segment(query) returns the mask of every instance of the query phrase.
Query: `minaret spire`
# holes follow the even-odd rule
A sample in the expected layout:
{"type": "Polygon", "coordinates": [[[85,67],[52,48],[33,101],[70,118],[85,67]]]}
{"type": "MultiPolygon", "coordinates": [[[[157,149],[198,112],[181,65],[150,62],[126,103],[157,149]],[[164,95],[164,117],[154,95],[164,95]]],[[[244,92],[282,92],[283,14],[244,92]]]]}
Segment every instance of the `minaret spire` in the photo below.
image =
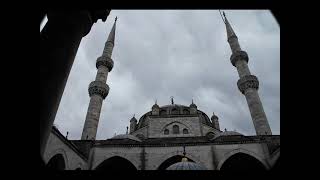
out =
{"type": "Polygon", "coordinates": [[[88,139],[89,140],[95,140],[97,132],[98,125],[103,101],[109,93],[109,87],[106,83],[108,74],[113,68],[114,63],[111,57],[114,45],[116,25],[117,17],[110,32],[103,51],[102,56],[98,57],[96,63],[96,67],[98,71],[96,75],[95,81],[91,82],[88,89],[89,93],[90,99],[89,105],[83,130],[81,139],[84,140],[88,139]]]}
{"type": "MultiPolygon", "coordinates": [[[[227,39],[229,43],[230,47],[232,51],[232,53],[235,53],[237,51],[241,51],[241,49],[240,45],[238,41],[238,39],[235,33],[226,16],[224,10],[223,12],[223,16],[222,18],[226,27],[227,35],[227,39]]],[[[221,16],[221,13],[220,14],[221,16]]]]}
{"type": "Polygon", "coordinates": [[[115,38],[115,34],[116,26],[117,17],[116,16],[115,21],[111,30],[108,36],[108,38],[105,44],[105,45],[102,56],[111,57],[114,45],[115,38]]]}
{"type": "MultiPolygon", "coordinates": [[[[229,22],[224,12],[223,13],[224,18],[221,16],[224,22],[226,26],[227,36],[230,47],[232,51],[232,54],[230,58],[232,65],[236,67],[240,78],[237,83],[238,88],[242,94],[246,97],[247,102],[255,129],[257,135],[271,135],[272,133],[265,113],[258,93],[259,83],[258,78],[250,73],[248,65],[248,59],[249,61],[248,54],[244,51],[242,51],[239,44],[238,39],[229,22]]],[[[221,11],[220,14],[221,15],[221,11]]]]}

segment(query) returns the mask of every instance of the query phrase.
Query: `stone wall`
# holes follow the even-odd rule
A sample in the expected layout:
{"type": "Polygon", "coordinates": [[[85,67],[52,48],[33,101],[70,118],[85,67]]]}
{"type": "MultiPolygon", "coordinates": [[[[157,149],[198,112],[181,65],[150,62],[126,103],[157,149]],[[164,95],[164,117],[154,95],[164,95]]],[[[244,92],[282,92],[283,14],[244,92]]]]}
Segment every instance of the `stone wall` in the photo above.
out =
{"type": "Polygon", "coordinates": [[[43,158],[46,164],[47,164],[52,157],[57,154],[62,154],[64,158],[66,168],[64,169],[69,170],[73,170],[80,167],[82,169],[87,169],[87,164],[86,159],[85,159],[80,155],[69,145],[63,140],[59,136],[59,134],[51,132],[47,143],[43,158]]]}
{"type": "Polygon", "coordinates": [[[201,136],[201,134],[199,124],[199,117],[170,117],[166,118],[149,118],[149,123],[148,136],[149,138],[168,137],[174,137],[195,136],[201,136]],[[175,124],[179,126],[180,132],[179,134],[173,134],[172,131],[172,126],[175,125],[175,124]],[[169,135],[164,135],[163,131],[166,127],[169,128],[169,135]],[[190,134],[183,134],[183,128],[187,128],[189,133],[190,134]]]}

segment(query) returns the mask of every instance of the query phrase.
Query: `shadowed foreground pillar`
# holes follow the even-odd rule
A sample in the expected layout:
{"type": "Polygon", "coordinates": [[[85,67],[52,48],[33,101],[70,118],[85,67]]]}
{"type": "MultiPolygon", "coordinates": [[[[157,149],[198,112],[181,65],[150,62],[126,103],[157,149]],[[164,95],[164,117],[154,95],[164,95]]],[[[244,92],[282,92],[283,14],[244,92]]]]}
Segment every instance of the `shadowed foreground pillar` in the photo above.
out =
{"type": "Polygon", "coordinates": [[[48,21],[40,33],[40,109],[40,153],[43,154],[58,108],[65,86],[79,46],[82,38],[89,33],[94,22],[96,22],[99,18],[105,21],[110,12],[110,10],[98,11],[58,11],[54,12],[50,11],[47,14],[48,21]]]}

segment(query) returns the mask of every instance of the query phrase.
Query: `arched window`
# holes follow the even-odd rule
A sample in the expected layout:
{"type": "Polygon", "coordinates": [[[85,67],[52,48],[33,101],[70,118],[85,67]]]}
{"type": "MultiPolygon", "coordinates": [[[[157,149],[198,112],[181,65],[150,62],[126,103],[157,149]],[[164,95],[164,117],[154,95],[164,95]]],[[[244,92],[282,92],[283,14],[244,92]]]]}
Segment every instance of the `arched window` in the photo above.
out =
{"type": "Polygon", "coordinates": [[[173,134],[179,134],[179,126],[178,125],[174,125],[173,128],[173,134]]]}
{"type": "Polygon", "coordinates": [[[168,135],[169,134],[169,130],[167,129],[165,129],[164,132],[165,135],[168,135]]]}
{"type": "Polygon", "coordinates": [[[161,110],[160,113],[160,115],[166,115],[166,110],[161,110]]]}
{"type": "Polygon", "coordinates": [[[179,114],[179,113],[178,109],[174,108],[173,108],[171,112],[171,114],[175,114],[173,115],[179,114]]]}
{"type": "Polygon", "coordinates": [[[190,114],[189,110],[188,109],[184,109],[183,112],[183,114],[190,114]]]}
{"type": "Polygon", "coordinates": [[[188,129],[183,129],[183,134],[188,134],[188,129]]]}

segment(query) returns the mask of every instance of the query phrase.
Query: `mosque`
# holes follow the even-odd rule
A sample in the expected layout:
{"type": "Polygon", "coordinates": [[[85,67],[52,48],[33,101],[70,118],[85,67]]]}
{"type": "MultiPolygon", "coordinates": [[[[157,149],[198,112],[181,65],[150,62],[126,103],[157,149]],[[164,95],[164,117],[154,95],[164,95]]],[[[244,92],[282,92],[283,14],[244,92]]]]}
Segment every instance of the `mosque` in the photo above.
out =
{"type": "Polygon", "coordinates": [[[90,101],[82,134],[81,140],[70,140],[62,134],[56,127],[52,128],[45,150],[42,156],[48,168],[62,170],[99,170],[103,171],[114,170],[234,170],[268,170],[279,167],[280,161],[280,135],[272,135],[271,130],[258,93],[259,85],[258,78],[251,74],[248,65],[249,58],[247,53],[241,49],[237,37],[224,13],[222,17],[226,27],[228,42],[232,51],[231,64],[238,70],[239,78],[237,83],[239,91],[245,96],[256,133],[254,136],[246,136],[237,132],[220,129],[218,116],[214,113],[210,117],[201,111],[193,101],[190,105],[175,104],[173,98],[170,105],[158,105],[157,102],[143,115],[138,119],[132,117],[130,121],[130,128],[126,134],[121,134],[105,140],[95,140],[103,101],[108,95],[109,87],[106,83],[108,75],[113,68],[114,62],[111,57],[115,42],[116,18],[107,40],[102,54],[96,61],[97,74],[95,80],[88,87],[90,101]]]}

